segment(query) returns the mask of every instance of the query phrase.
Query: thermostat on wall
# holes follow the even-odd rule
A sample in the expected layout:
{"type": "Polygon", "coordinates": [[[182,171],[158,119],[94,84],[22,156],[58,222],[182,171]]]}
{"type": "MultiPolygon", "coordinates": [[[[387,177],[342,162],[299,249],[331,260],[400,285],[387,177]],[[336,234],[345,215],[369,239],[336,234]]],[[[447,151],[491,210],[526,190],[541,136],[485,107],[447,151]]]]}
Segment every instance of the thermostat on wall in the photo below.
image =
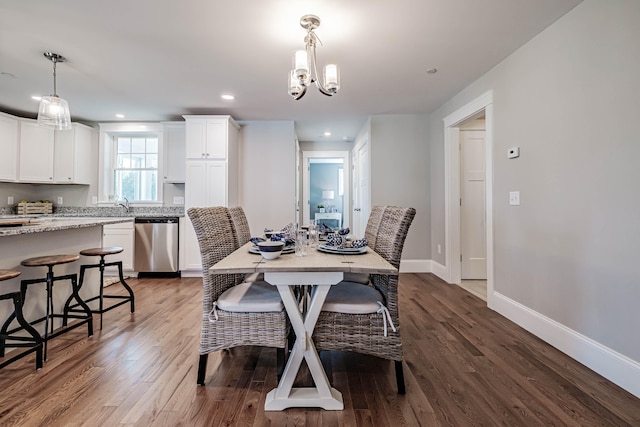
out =
{"type": "Polygon", "coordinates": [[[510,159],[519,157],[520,153],[520,151],[519,147],[513,147],[508,149],[508,158],[510,159]]]}

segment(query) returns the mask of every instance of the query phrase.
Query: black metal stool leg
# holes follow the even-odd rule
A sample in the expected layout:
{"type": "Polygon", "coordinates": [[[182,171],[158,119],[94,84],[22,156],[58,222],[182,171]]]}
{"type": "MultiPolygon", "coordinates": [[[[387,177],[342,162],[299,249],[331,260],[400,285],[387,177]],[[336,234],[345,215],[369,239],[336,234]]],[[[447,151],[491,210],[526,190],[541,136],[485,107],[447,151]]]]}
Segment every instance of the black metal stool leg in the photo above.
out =
{"type": "Polygon", "coordinates": [[[125,289],[126,289],[130,296],[130,307],[131,313],[134,313],[135,311],[134,294],[132,289],[125,281],[123,274],[123,270],[122,261],[118,261],[116,262],[117,266],[120,280],[120,282],[125,289]]]}
{"type": "Polygon", "coordinates": [[[36,356],[36,369],[39,370],[42,368],[43,362],[43,340],[41,336],[36,329],[31,326],[25,319],[22,311],[22,307],[23,303],[19,293],[14,296],[14,302],[16,317],[16,319],[20,326],[25,330],[33,337],[35,345],[34,345],[36,356]]]}

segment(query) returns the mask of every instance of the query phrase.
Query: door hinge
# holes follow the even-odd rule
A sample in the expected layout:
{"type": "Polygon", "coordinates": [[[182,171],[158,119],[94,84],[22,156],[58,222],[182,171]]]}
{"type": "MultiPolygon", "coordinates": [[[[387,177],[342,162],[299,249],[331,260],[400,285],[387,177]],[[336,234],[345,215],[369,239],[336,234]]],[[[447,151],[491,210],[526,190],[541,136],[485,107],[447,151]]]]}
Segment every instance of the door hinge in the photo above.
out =
{"type": "Polygon", "coordinates": [[[462,201],[461,197],[459,201],[460,205],[461,207],[462,205],[462,201]]]}
{"type": "Polygon", "coordinates": [[[464,261],[463,260],[462,254],[460,254],[460,262],[464,261]]]}

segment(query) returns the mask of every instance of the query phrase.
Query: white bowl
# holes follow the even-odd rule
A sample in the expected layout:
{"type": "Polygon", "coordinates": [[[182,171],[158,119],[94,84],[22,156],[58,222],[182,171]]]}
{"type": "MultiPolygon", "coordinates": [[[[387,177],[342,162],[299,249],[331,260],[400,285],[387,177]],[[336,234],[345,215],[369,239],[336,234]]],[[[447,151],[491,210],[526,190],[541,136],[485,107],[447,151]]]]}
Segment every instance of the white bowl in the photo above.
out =
{"type": "Polygon", "coordinates": [[[269,260],[277,258],[281,255],[284,245],[284,241],[267,241],[263,242],[259,242],[257,246],[261,254],[265,259],[269,260]]]}

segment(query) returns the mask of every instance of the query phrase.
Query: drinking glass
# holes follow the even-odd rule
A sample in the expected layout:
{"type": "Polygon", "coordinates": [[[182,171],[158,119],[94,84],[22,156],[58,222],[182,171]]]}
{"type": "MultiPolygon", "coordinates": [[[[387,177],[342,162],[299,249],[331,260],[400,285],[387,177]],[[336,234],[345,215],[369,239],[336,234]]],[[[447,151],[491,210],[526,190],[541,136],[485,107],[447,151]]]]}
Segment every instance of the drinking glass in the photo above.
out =
{"type": "Polygon", "coordinates": [[[306,230],[298,230],[296,235],[295,246],[295,252],[296,256],[306,256],[307,248],[307,234],[306,230]]]}
{"type": "Polygon", "coordinates": [[[311,220],[309,224],[308,231],[308,243],[310,247],[316,247],[318,242],[318,238],[316,225],[315,220],[311,220]]]}

